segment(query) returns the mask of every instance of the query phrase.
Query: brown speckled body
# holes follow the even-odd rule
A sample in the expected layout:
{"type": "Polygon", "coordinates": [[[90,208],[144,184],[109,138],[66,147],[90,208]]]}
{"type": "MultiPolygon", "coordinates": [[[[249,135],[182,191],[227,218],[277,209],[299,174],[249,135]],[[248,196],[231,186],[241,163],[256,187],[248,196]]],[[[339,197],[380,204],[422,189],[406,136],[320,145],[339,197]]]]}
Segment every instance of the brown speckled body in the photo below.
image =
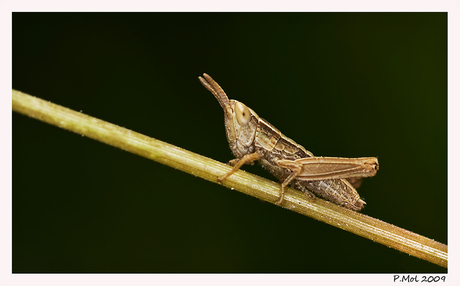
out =
{"type": "Polygon", "coordinates": [[[378,163],[376,158],[338,158],[316,157],[299,144],[284,135],[276,128],[268,122],[257,115],[253,110],[236,100],[229,100],[222,88],[208,75],[204,74],[204,78],[199,77],[201,82],[216,98],[224,110],[226,135],[230,148],[237,159],[232,160],[235,166],[233,170],[218,180],[223,180],[232,174],[246,163],[251,163],[256,160],[267,170],[282,182],[280,199],[276,204],[282,204],[285,185],[289,185],[302,191],[313,199],[315,194],[339,205],[357,211],[361,210],[365,203],[347,178],[355,179],[374,175],[378,169],[378,163]]]}
{"type": "MultiPolygon", "coordinates": [[[[308,157],[315,157],[312,153],[291,139],[283,135],[279,130],[262,118],[259,118],[259,125],[255,137],[254,143],[255,147],[255,151],[262,155],[259,161],[262,166],[282,182],[290,175],[291,170],[279,167],[276,162],[281,159],[295,160],[308,157]]],[[[291,187],[302,191],[307,195],[312,197],[312,193],[337,204],[357,211],[363,208],[364,201],[361,200],[358,193],[346,179],[336,179],[312,181],[307,181],[294,179],[290,182],[291,187]]]]}

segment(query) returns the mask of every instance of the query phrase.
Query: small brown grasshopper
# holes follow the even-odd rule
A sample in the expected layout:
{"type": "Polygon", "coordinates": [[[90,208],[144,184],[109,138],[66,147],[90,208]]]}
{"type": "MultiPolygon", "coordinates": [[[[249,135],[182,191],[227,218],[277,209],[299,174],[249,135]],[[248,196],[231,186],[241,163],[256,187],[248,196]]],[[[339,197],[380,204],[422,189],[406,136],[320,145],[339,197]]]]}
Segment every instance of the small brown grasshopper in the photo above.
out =
{"type": "Polygon", "coordinates": [[[199,79],[205,88],[209,90],[219,102],[224,111],[226,135],[231,149],[236,159],[229,161],[233,169],[217,179],[223,181],[239,169],[243,164],[251,164],[255,161],[259,161],[261,165],[281,181],[280,197],[276,204],[280,205],[284,200],[285,187],[289,185],[302,191],[314,200],[315,194],[344,207],[357,211],[361,210],[365,204],[354,187],[359,187],[363,177],[370,177],[375,175],[379,167],[377,158],[372,157],[360,158],[350,158],[316,157],[303,147],[284,135],[271,124],[257,115],[253,110],[236,100],[229,100],[222,88],[205,72],[199,79]]]}

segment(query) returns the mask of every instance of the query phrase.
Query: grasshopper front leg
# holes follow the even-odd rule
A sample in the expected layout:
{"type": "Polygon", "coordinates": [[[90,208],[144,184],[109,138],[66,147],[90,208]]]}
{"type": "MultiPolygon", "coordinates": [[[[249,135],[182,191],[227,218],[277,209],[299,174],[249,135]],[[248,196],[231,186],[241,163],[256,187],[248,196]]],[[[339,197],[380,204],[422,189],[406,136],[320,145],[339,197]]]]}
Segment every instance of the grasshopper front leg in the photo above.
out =
{"type": "Polygon", "coordinates": [[[229,162],[233,167],[233,169],[227,173],[221,176],[216,179],[220,182],[221,182],[234,173],[238,170],[245,164],[250,164],[260,159],[260,154],[256,153],[250,153],[252,154],[247,154],[243,156],[244,157],[238,159],[234,159],[229,162]]]}

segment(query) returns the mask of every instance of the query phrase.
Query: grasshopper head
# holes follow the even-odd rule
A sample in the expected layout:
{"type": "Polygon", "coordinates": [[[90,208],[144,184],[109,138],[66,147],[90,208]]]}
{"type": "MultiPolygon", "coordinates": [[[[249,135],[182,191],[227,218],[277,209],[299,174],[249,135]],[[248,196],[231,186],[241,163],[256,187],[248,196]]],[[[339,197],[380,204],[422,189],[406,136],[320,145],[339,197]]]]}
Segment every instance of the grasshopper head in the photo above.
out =
{"type": "Polygon", "coordinates": [[[222,88],[207,74],[203,74],[204,78],[199,77],[200,82],[215,96],[224,111],[226,135],[231,149],[236,158],[240,158],[246,154],[253,153],[254,151],[254,144],[255,134],[257,130],[258,121],[259,117],[254,111],[239,101],[233,100],[229,100],[222,88]]]}

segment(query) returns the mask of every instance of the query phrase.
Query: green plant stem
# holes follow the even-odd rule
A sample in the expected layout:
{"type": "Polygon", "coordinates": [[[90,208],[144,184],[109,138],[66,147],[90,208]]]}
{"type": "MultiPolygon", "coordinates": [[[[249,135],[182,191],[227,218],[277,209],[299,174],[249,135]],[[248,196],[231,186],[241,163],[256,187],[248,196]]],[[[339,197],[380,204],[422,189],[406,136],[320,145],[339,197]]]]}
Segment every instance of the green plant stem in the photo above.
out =
{"type": "MultiPolygon", "coordinates": [[[[218,183],[217,177],[230,171],[231,167],[222,163],[141,134],[104,121],[40,99],[15,90],[12,91],[12,107],[14,111],[116,147],[153,160],[212,182],[218,183]]],[[[382,244],[447,268],[447,245],[435,241],[425,237],[379,220],[338,206],[318,198],[313,203],[302,193],[288,187],[283,207],[382,244]]],[[[225,186],[268,202],[273,204],[279,198],[280,184],[240,170],[222,182],[225,186]]]]}

